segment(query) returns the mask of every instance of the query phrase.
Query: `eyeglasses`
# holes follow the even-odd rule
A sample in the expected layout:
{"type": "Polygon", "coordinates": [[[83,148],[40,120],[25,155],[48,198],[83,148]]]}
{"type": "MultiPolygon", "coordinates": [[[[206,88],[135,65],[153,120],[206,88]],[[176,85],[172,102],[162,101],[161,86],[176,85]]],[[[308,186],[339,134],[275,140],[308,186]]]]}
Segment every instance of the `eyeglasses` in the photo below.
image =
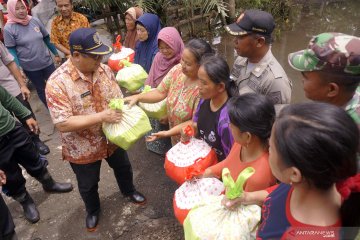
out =
{"type": "Polygon", "coordinates": [[[97,61],[103,57],[102,55],[89,54],[81,53],[82,56],[86,58],[90,58],[96,61],[97,61]]]}

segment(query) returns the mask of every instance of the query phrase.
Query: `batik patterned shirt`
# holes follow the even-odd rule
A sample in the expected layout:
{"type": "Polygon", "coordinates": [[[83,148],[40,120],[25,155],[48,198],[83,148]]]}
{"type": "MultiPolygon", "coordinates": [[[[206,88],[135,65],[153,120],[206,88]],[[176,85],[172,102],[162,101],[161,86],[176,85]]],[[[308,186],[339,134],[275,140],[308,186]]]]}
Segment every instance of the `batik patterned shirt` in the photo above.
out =
{"type": "MultiPolygon", "coordinates": [[[[197,82],[195,82],[187,86],[184,85],[187,78],[182,71],[181,64],[177,64],[179,65],[174,66],[164,78],[157,88],[161,93],[167,93],[167,108],[169,124],[170,128],[187,121],[192,119],[195,113],[198,104],[200,99],[199,96],[199,88],[197,82]]],[[[180,135],[176,135],[171,138],[173,145],[180,141],[180,135]]]]}
{"type": "MultiPolygon", "coordinates": [[[[47,83],[46,90],[47,103],[49,108],[50,114],[54,124],[64,122],[68,119],[73,116],[94,114],[108,108],[109,101],[114,98],[122,98],[123,95],[110,68],[103,64],[94,72],[92,82],[86,77],[72,64],[72,60],[70,59],[62,65],[52,74],[47,83]]],[[[84,164],[93,162],[110,156],[116,148],[116,146],[108,142],[102,130],[100,123],[85,129],[72,132],[61,133],[63,159],[78,164],[84,164]]]]}
{"type": "Polygon", "coordinates": [[[73,12],[71,18],[69,22],[60,15],[55,17],[52,23],[51,32],[51,42],[55,44],[60,44],[62,45],[69,50],[70,50],[69,45],[69,37],[72,32],[80,28],[86,28],[90,27],[89,23],[86,17],[83,15],[79,13],[73,12]]]}

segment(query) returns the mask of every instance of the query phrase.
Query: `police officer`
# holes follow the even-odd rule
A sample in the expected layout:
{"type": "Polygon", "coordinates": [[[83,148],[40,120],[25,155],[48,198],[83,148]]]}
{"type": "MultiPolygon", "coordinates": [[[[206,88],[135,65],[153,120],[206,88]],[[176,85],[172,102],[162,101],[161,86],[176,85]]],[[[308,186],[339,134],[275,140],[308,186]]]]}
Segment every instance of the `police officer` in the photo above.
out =
{"type": "Polygon", "coordinates": [[[230,35],[235,36],[234,42],[236,51],[238,55],[234,63],[230,78],[232,81],[232,91],[233,95],[237,95],[245,93],[252,92],[268,96],[274,104],[290,104],[292,84],[281,66],[272,54],[271,49],[272,33],[275,27],[275,23],[273,17],[270,13],[254,9],[255,10],[247,10],[237,19],[235,23],[226,26],[225,28],[230,35]]]}

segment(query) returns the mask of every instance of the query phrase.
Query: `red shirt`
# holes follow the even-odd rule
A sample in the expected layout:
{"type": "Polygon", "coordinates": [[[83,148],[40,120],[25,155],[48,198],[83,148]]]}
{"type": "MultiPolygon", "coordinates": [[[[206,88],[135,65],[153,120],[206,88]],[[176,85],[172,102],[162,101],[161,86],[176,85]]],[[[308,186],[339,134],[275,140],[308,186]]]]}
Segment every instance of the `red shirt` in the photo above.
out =
{"type": "Polygon", "coordinates": [[[215,165],[210,167],[213,174],[220,178],[224,168],[228,168],[232,177],[235,181],[240,173],[247,167],[252,167],[255,169],[255,173],[245,182],[244,190],[249,192],[261,190],[265,189],[275,184],[276,180],[271,171],[268,160],[269,156],[268,152],[264,152],[259,158],[253,161],[249,162],[242,162],[240,158],[241,145],[235,142],[233,145],[227,158],[215,165]]]}

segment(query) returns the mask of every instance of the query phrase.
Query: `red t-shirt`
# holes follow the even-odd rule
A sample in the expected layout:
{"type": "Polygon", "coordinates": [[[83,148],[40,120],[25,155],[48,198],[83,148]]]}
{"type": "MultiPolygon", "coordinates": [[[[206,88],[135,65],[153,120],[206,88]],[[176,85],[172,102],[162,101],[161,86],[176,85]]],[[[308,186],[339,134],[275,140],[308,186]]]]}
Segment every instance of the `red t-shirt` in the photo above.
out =
{"type": "Polygon", "coordinates": [[[259,158],[253,161],[249,162],[242,162],[240,158],[241,145],[235,142],[232,147],[229,154],[226,159],[211,167],[210,168],[213,174],[220,178],[221,178],[222,171],[224,168],[228,168],[233,179],[236,180],[241,171],[248,167],[252,167],[255,169],[255,173],[245,182],[244,190],[249,192],[261,190],[265,189],[275,184],[276,180],[271,171],[268,160],[269,156],[268,152],[264,152],[259,158]]]}

